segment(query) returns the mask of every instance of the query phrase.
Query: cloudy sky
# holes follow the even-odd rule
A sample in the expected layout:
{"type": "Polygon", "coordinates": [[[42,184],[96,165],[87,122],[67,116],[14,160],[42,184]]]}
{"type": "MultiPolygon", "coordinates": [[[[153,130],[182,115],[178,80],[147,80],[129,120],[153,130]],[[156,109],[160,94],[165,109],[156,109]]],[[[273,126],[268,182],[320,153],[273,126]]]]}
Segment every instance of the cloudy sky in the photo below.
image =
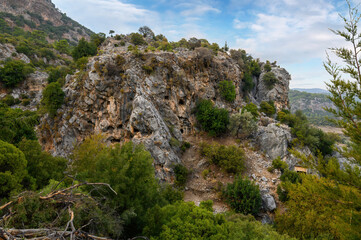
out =
{"type": "MultiPolygon", "coordinates": [[[[291,88],[325,88],[324,82],[328,81],[329,77],[323,68],[322,63],[325,59],[327,48],[344,45],[343,41],[329,31],[329,28],[336,29],[342,29],[342,22],[337,13],[347,14],[347,6],[345,0],[222,0],[102,0],[51,0],[59,9],[75,20],[94,31],[108,33],[110,29],[118,33],[125,33],[136,32],[140,26],[147,25],[157,34],[162,33],[171,41],[177,41],[184,37],[188,38],[192,37],[205,38],[224,47],[225,40],[232,49],[244,49],[255,58],[259,58],[263,61],[276,61],[282,67],[286,68],[292,74],[291,88]]],[[[353,0],[353,3],[358,4],[361,0],[353,0]]]]}

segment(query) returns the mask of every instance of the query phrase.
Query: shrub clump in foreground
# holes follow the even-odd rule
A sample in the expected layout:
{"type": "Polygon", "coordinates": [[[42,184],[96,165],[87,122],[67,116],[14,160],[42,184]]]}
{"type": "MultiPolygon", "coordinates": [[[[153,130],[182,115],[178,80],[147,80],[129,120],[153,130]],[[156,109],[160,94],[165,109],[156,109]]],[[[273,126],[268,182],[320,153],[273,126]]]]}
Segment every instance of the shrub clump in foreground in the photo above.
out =
{"type": "Polygon", "coordinates": [[[215,136],[221,135],[221,134],[226,132],[227,126],[229,122],[229,115],[227,111],[227,110],[215,107],[214,106],[211,100],[202,100],[198,102],[198,103],[195,110],[196,110],[196,117],[203,130],[207,131],[210,135],[215,136]]]}
{"type": "Polygon", "coordinates": [[[247,214],[251,214],[255,215],[260,211],[262,201],[260,192],[259,187],[249,180],[238,177],[232,184],[228,184],[226,188],[223,192],[223,196],[225,197],[226,201],[230,206],[233,209],[238,213],[247,214]]]}
{"type": "Polygon", "coordinates": [[[201,154],[207,158],[210,162],[220,167],[224,170],[229,173],[241,173],[244,169],[244,160],[245,156],[244,151],[240,148],[236,146],[227,146],[215,144],[211,144],[201,143],[200,148],[201,154]]]}

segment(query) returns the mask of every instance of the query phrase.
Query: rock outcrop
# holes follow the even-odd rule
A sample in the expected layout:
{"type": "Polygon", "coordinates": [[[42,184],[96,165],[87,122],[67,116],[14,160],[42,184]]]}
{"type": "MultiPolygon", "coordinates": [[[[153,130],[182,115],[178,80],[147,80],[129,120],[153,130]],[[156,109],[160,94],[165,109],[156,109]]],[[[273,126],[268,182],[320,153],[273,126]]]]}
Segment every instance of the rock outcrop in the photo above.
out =
{"type": "MultiPolygon", "coordinates": [[[[180,162],[178,155],[179,149],[177,145],[170,142],[182,143],[182,135],[194,133],[199,130],[194,115],[192,111],[199,99],[211,99],[216,106],[226,108],[230,113],[245,104],[242,89],[242,73],[237,63],[225,53],[220,52],[215,56],[211,50],[204,48],[199,48],[193,51],[179,49],[175,52],[148,52],[141,48],[138,52],[127,51],[128,44],[120,47],[119,41],[108,39],[103,45],[102,50],[103,54],[91,58],[86,68],[72,76],[68,76],[64,88],[66,103],[58,111],[58,115],[55,119],[43,118],[39,131],[42,141],[54,155],[68,155],[76,142],[80,142],[87,136],[93,134],[103,134],[108,141],[113,143],[131,140],[145,145],[155,159],[154,163],[159,179],[165,179],[172,174],[170,170],[173,164],[180,162]],[[218,83],[223,80],[231,80],[236,88],[236,99],[232,104],[223,100],[219,92],[218,83]]],[[[277,83],[274,89],[284,89],[281,91],[275,90],[273,95],[269,94],[261,99],[275,101],[276,106],[287,108],[288,83],[277,83]]],[[[280,137],[284,143],[288,137],[281,128],[269,126],[276,138],[280,137]]],[[[289,81],[289,74],[284,70],[275,68],[271,70],[279,73],[285,81],[289,81]]],[[[282,155],[286,149],[282,147],[272,155],[282,155]]],[[[261,77],[256,87],[262,85],[261,77]]],[[[251,92],[248,98],[256,98],[251,92]]],[[[260,99],[260,91],[255,91],[260,99]]]]}
{"type": "Polygon", "coordinates": [[[271,65],[271,71],[275,76],[279,82],[270,90],[262,79],[267,72],[263,71],[259,77],[260,78],[254,78],[255,83],[255,87],[252,95],[253,99],[259,104],[263,101],[273,101],[277,110],[282,110],[283,107],[288,109],[289,101],[288,97],[289,85],[289,81],[291,81],[291,75],[283,68],[273,65],[271,65]]]}
{"type": "Polygon", "coordinates": [[[30,59],[24,54],[22,53],[18,53],[13,45],[8,43],[2,44],[0,42],[0,61],[5,61],[6,59],[13,58],[11,59],[21,60],[26,63],[30,63],[30,59]]]}
{"type": "Polygon", "coordinates": [[[260,150],[266,153],[270,159],[274,159],[278,157],[282,158],[288,154],[288,145],[291,140],[291,135],[289,127],[275,123],[271,123],[266,126],[260,126],[256,135],[256,141],[260,148],[260,150]]]}
{"type": "Polygon", "coordinates": [[[276,203],[272,195],[268,194],[265,194],[261,196],[262,200],[262,204],[263,208],[267,211],[272,211],[276,209],[276,203]]]}

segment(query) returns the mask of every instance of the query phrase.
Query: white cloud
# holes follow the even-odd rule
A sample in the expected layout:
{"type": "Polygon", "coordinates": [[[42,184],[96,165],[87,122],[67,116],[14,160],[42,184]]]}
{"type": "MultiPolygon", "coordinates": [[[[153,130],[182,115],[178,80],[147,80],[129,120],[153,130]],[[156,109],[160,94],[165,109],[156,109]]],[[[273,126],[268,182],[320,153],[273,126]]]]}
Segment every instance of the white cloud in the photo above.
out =
{"type": "Polygon", "coordinates": [[[249,23],[245,22],[241,22],[240,20],[236,19],[234,19],[233,22],[233,27],[236,29],[244,29],[248,27],[249,23]]]}
{"type": "MultiPolygon", "coordinates": [[[[338,29],[342,28],[342,23],[338,16],[337,9],[329,2],[322,0],[306,0],[302,1],[288,0],[275,0],[267,10],[255,15],[255,20],[249,28],[248,37],[241,35],[237,37],[235,46],[232,47],[244,49],[255,57],[258,57],[264,60],[276,61],[283,66],[291,66],[290,71],[293,78],[291,85],[296,84],[312,84],[323,85],[323,82],[328,80],[327,74],[320,74],[325,71],[322,68],[322,60],[325,56],[325,50],[330,47],[345,45],[344,41],[332,33],[328,28],[338,29]],[[320,72],[316,72],[308,66],[300,71],[294,66],[308,62],[312,59],[318,59],[317,67],[321,68],[320,72]]],[[[235,21],[234,27],[245,24],[245,23],[235,21]]]]}
{"type": "Polygon", "coordinates": [[[148,10],[136,5],[122,2],[115,0],[76,0],[78,1],[70,0],[53,0],[53,3],[72,18],[97,32],[103,32],[112,29],[120,33],[125,33],[137,30],[141,25],[154,25],[159,19],[158,13],[148,10]]]}
{"type": "Polygon", "coordinates": [[[188,1],[190,0],[186,0],[184,1],[178,1],[176,5],[176,7],[180,9],[180,12],[182,16],[189,17],[200,17],[208,13],[221,13],[221,10],[220,10],[214,6],[215,2],[210,1],[198,0],[188,1]]]}
{"type": "Polygon", "coordinates": [[[221,12],[220,10],[209,5],[200,3],[201,4],[195,3],[184,3],[180,5],[178,5],[185,8],[185,10],[181,11],[181,15],[188,17],[191,16],[201,16],[207,13],[211,12],[215,13],[219,13],[221,12]]]}

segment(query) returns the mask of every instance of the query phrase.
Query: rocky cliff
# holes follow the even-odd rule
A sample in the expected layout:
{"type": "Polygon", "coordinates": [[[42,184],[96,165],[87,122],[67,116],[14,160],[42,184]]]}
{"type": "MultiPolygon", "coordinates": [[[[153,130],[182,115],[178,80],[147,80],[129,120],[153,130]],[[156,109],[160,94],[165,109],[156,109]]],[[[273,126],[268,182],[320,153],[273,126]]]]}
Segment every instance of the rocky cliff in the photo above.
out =
{"type": "Polygon", "coordinates": [[[27,31],[38,30],[42,30],[44,31],[56,40],[64,38],[69,40],[72,42],[76,42],[82,38],[90,39],[90,36],[93,32],[68,17],[64,14],[60,12],[50,0],[0,0],[0,12],[7,13],[0,16],[11,26],[17,26],[22,28],[27,31]],[[21,17],[20,21],[11,15],[21,17]]]}
{"type": "Polygon", "coordinates": [[[155,159],[154,163],[158,178],[166,179],[170,174],[172,164],[180,162],[178,145],[171,142],[183,142],[183,136],[199,131],[195,117],[192,111],[199,99],[210,99],[219,107],[225,108],[230,112],[237,112],[245,103],[246,97],[258,103],[262,100],[272,100],[279,109],[288,107],[288,85],[290,77],[286,70],[276,67],[271,68],[279,80],[273,89],[267,91],[262,80],[262,75],[255,80],[255,86],[252,92],[246,96],[242,91],[242,78],[243,74],[235,61],[230,58],[228,54],[220,52],[216,56],[211,50],[204,48],[198,48],[193,51],[184,49],[177,49],[173,52],[156,51],[152,52],[141,48],[135,51],[127,51],[129,43],[122,47],[119,40],[109,39],[101,46],[100,55],[90,58],[86,68],[67,78],[64,88],[66,102],[58,112],[56,119],[44,117],[38,129],[43,144],[56,155],[66,155],[71,151],[75,143],[83,140],[86,136],[97,133],[104,135],[109,143],[113,143],[131,140],[138,143],[143,143],[155,159]],[[232,103],[225,102],[219,93],[218,83],[223,80],[231,80],[236,87],[236,100],[232,103]]]}

